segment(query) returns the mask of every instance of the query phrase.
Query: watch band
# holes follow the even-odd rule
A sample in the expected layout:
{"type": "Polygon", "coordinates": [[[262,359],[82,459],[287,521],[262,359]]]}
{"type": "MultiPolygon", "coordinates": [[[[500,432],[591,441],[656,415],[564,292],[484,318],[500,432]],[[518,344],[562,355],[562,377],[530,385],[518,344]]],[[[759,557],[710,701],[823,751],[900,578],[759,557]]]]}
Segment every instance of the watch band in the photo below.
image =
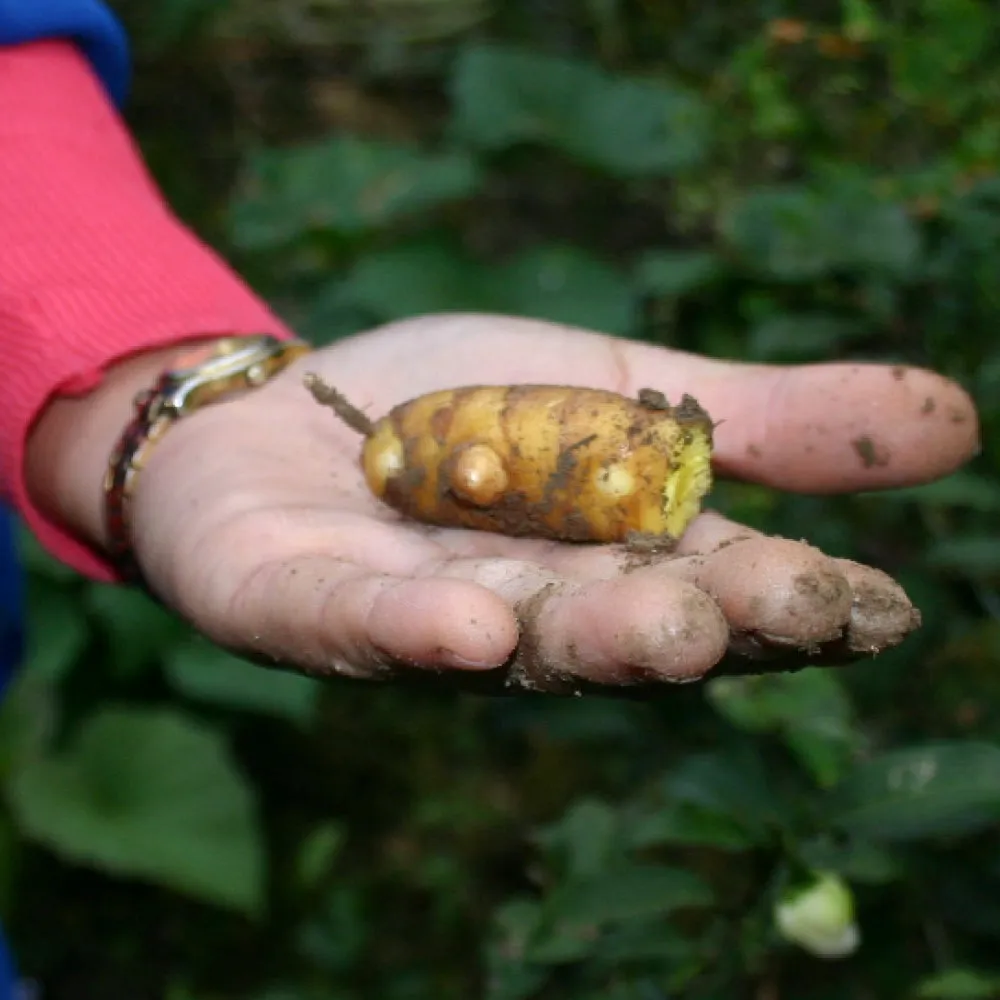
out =
{"type": "Polygon", "coordinates": [[[139,394],[135,400],[135,416],[125,429],[110,458],[104,481],[105,513],[110,559],[123,579],[141,583],[142,574],[133,550],[131,527],[131,501],[137,477],[156,444],[176,421],[204,407],[264,384],[295,360],[311,350],[311,345],[299,340],[281,340],[268,334],[224,337],[196,347],[180,356],[176,365],[162,374],[152,388],[139,394]]]}

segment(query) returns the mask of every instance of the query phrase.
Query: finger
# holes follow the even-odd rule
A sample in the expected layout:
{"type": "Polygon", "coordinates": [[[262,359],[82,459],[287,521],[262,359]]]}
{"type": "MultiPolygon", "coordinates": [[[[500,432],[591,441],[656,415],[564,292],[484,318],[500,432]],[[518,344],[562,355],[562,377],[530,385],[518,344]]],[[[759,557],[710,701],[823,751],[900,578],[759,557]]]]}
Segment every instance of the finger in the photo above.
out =
{"type": "Polygon", "coordinates": [[[631,393],[648,383],[674,396],[687,391],[696,397],[718,424],[715,435],[717,468],[726,474],[791,491],[830,493],[885,488],[930,481],[956,470],[978,452],[979,428],[974,402],[958,384],[934,372],[914,367],[871,364],[829,363],[783,367],[718,361],[665,351],[650,345],[625,342],[619,349],[631,393]]]}
{"type": "Polygon", "coordinates": [[[795,645],[808,652],[816,652],[814,644],[834,644],[824,651],[824,657],[872,655],[898,645],[920,625],[921,617],[901,586],[884,572],[851,560],[830,558],[805,543],[772,538],[711,512],[696,519],[678,546],[682,574],[707,587],[736,598],[732,606],[724,605],[727,615],[743,611],[738,620],[743,631],[757,643],[795,645]],[[791,588],[795,595],[787,606],[788,618],[785,629],[776,633],[765,623],[766,611],[776,612],[773,602],[777,592],[791,588]],[[770,601],[760,604],[752,598],[745,578],[756,573],[761,587],[771,584],[770,601]],[[842,620],[844,609],[836,579],[845,582],[850,601],[846,620],[842,620]],[[763,573],[753,564],[765,553],[769,571],[763,573]],[[809,637],[809,618],[813,616],[814,643],[809,637]],[[693,578],[688,576],[690,566],[696,567],[693,578]],[[839,637],[833,635],[836,627],[842,629],[839,637]],[[830,638],[820,637],[829,628],[830,638]]]}
{"type": "Polygon", "coordinates": [[[532,562],[506,559],[457,559],[443,565],[438,572],[483,584],[515,604],[522,633],[510,671],[510,683],[533,690],[570,691],[581,682],[602,685],[629,685],[652,681],[684,682],[698,679],[720,660],[727,647],[728,628],[716,604],[701,591],[687,582],[650,571],[607,580],[570,581],[532,562]]]}
{"type": "Polygon", "coordinates": [[[727,409],[733,411],[733,419],[718,428],[720,468],[730,474],[788,490],[816,493],[828,493],[885,488],[931,481],[958,469],[979,451],[979,427],[973,402],[959,386],[935,373],[921,369],[867,365],[830,364],[754,372],[751,368],[734,379],[732,404],[716,406],[717,420],[726,420],[727,409]]]}
{"type": "Polygon", "coordinates": [[[822,644],[841,639],[851,619],[852,595],[850,584],[832,560],[805,543],[784,539],[759,537],[739,539],[706,555],[681,558],[667,564],[665,570],[700,586],[718,602],[734,634],[734,643],[739,646],[749,639],[752,644],[815,652],[822,644]]]}
{"type": "Polygon", "coordinates": [[[628,360],[630,390],[649,384],[675,395],[690,391],[717,423],[715,438],[716,467],[724,474],[788,490],[822,494],[886,488],[926,482],[955,471],[978,452],[979,426],[974,404],[962,387],[936,373],[914,367],[837,363],[780,367],[722,362],[665,353],[647,345],[630,344],[622,350],[628,360]]]}
{"type": "Polygon", "coordinates": [[[437,537],[449,548],[462,555],[519,556],[545,568],[548,572],[577,582],[613,579],[645,568],[713,589],[733,631],[731,652],[761,658],[775,652],[804,651],[816,656],[817,644],[824,645],[824,658],[847,660],[893,648],[920,624],[920,616],[901,587],[884,572],[849,560],[832,559],[806,544],[773,538],[710,511],[696,518],[670,556],[629,551],[624,545],[569,545],[530,539],[512,539],[471,532],[443,532],[437,537]],[[824,586],[811,586],[793,577],[811,567],[819,572],[818,580],[832,586],[837,599],[823,601],[824,586]],[[811,593],[819,608],[804,605],[802,588],[811,593]],[[730,552],[735,544],[755,540],[759,546],[730,552]],[[781,604],[790,589],[796,593],[794,602],[781,604]],[[766,572],[761,572],[757,561],[763,550],[766,572]],[[849,600],[840,592],[845,581],[849,600]],[[774,629],[775,617],[784,627],[774,629]]]}
{"type": "Polygon", "coordinates": [[[605,579],[635,570],[640,565],[696,583],[717,598],[733,631],[732,651],[759,658],[775,650],[804,651],[815,656],[820,645],[827,661],[871,655],[897,645],[920,624],[920,616],[901,587],[884,572],[849,560],[833,559],[802,543],[769,537],[711,512],[696,519],[680,543],[676,555],[666,557],[632,553],[619,546],[583,547],[550,546],[546,561],[552,569],[574,579],[605,579]]]}
{"type": "Polygon", "coordinates": [[[843,636],[816,649],[778,651],[751,635],[742,636],[731,646],[730,653],[718,666],[714,675],[743,675],[813,666],[834,666],[848,663],[864,656],[872,656],[900,644],[907,635],[921,625],[921,616],[898,584],[881,571],[847,560],[833,560],[851,585],[853,597],[850,620],[843,636]]]}
{"type": "Polygon", "coordinates": [[[691,584],[713,597],[720,607],[729,626],[736,635],[750,634],[770,644],[795,648],[811,648],[841,637],[850,619],[852,596],[849,582],[831,559],[805,543],[764,536],[718,515],[708,514],[697,518],[681,542],[676,554],[668,558],[631,553],[619,547],[551,549],[550,564],[573,578],[611,578],[623,572],[628,580],[638,577],[637,568],[646,565],[640,578],[646,580],[655,575],[691,584]]]}
{"type": "Polygon", "coordinates": [[[873,655],[900,644],[906,636],[921,625],[921,613],[910,601],[903,588],[884,572],[850,560],[836,559],[836,564],[850,584],[853,596],[850,624],[843,641],[846,653],[873,655]]]}
{"type": "Polygon", "coordinates": [[[505,663],[517,643],[517,625],[508,605],[494,593],[474,583],[457,579],[415,579],[371,572],[347,561],[314,555],[302,555],[261,564],[226,605],[225,612],[202,626],[220,644],[322,676],[334,674],[363,678],[378,677],[401,665],[427,669],[487,670],[505,663]]]}

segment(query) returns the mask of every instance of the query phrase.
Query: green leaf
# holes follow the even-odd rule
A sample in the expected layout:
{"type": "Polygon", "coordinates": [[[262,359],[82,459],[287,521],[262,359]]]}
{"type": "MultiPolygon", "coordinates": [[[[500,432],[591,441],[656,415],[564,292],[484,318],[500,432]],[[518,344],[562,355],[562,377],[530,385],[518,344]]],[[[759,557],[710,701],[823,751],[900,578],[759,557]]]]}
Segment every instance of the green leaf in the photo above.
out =
{"type": "Polygon", "coordinates": [[[95,584],[85,590],[85,605],[100,623],[110,640],[112,665],[116,674],[122,677],[134,675],[144,667],[156,662],[164,650],[169,648],[186,630],[180,619],[172,615],[141,591],[125,587],[95,584]]]}
{"type": "Polygon", "coordinates": [[[820,785],[830,786],[841,777],[862,744],[860,732],[855,728],[853,711],[842,683],[829,670],[807,669],[796,673],[766,675],[747,677],[723,677],[708,683],[707,694],[714,707],[734,724],[750,732],[774,732],[779,734],[820,785]]]}
{"type": "Polygon", "coordinates": [[[742,851],[754,846],[760,841],[738,821],[734,818],[691,803],[673,801],[665,803],[655,810],[630,822],[626,833],[628,845],[640,848],[664,844],[710,847],[722,851],[742,851]]]}
{"type": "Polygon", "coordinates": [[[481,180],[472,158],[462,153],[425,153],[412,148],[343,136],[304,147],[260,151],[249,158],[242,186],[230,209],[230,227],[234,244],[246,251],[280,247],[316,231],[326,231],[354,237],[473,195],[481,180]]]}
{"type": "Polygon", "coordinates": [[[5,691],[0,707],[0,780],[6,780],[29,760],[43,754],[54,737],[58,721],[58,707],[53,683],[39,673],[25,670],[20,672],[5,691]]]}
{"type": "Polygon", "coordinates": [[[990,7],[975,0],[923,0],[918,6],[925,25],[919,32],[903,30],[890,49],[894,85],[902,97],[930,102],[962,105],[972,97],[969,83],[962,85],[959,78],[988,48],[995,22],[990,7]]]}
{"type": "Polygon", "coordinates": [[[497,46],[468,47],[458,59],[452,84],[456,131],[464,139],[486,150],[500,150],[524,143],[545,145],[618,176],[629,177],[676,174],[702,162],[708,145],[710,110],[694,93],[670,82],[612,77],[592,63],[497,46]]]}
{"type": "Polygon", "coordinates": [[[1000,511],[1000,482],[993,478],[963,470],[944,478],[921,486],[885,491],[875,494],[865,494],[880,502],[891,501],[922,504],[931,507],[954,507],[985,513],[995,513],[1000,511]]]}
{"type": "Polygon", "coordinates": [[[485,1000],[524,1000],[537,994],[547,980],[547,969],[510,961],[505,958],[501,958],[492,962],[486,987],[485,1000]]]}
{"type": "Polygon", "coordinates": [[[995,1000],[1000,994],[1000,975],[987,973],[965,968],[952,968],[940,972],[924,979],[917,985],[914,996],[920,1000],[995,1000]]]}
{"type": "Polygon", "coordinates": [[[580,925],[556,923],[543,929],[530,944],[525,956],[528,961],[540,965],[556,965],[577,962],[586,958],[594,951],[596,934],[593,927],[586,925],[580,925]]]}
{"type": "Polygon", "coordinates": [[[836,681],[830,680],[826,671],[812,670],[793,675],[769,675],[745,677],[722,677],[708,682],[706,692],[709,700],[715,709],[732,723],[751,732],[768,732],[782,727],[795,719],[800,710],[822,705],[822,699],[829,692],[843,705],[845,701],[844,693],[836,681]],[[806,684],[801,681],[801,677],[806,677],[806,684]]]}
{"type": "Polygon", "coordinates": [[[230,758],[221,735],[206,727],[169,711],[108,708],[88,718],[72,742],[62,753],[30,761],[14,775],[8,787],[9,803],[24,834],[62,857],[116,874],[140,878],[216,905],[252,915],[260,912],[263,890],[263,855],[251,793],[230,758]]]}
{"type": "Polygon", "coordinates": [[[41,544],[33,533],[18,521],[17,532],[17,549],[25,572],[30,576],[43,578],[48,581],[59,583],[78,583],[81,578],[75,570],[54,558],[41,544]]]}
{"type": "Polygon", "coordinates": [[[0,811],[0,913],[6,918],[13,908],[13,898],[17,890],[24,846],[14,827],[11,817],[6,811],[0,811]]]}
{"type": "Polygon", "coordinates": [[[330,981],[337,981],[356,964],[360,956],[369,950],[371,931],[364,910],[365,900],[358,888],[341,881],[331,887],[322,900],[319,910],[297,929],[295,951],[314,967],[322,971],[330,981]]]}
{"type": "Polygon", "coordinates": [[[352,299],[349,287],[343,276],[339,274],[326,282],[320,289],[297,298],[286,310],[287,321],[294,327],[299,335],[316,347],[325,346],[366,329],[372,322],[372,315],[356,305],[352,299]]]}
{"type": "Polygon", "coordinates": [[[722,261],[712,252],[660,249],[647,251],[636,264],[635,278],[639,291],[648,295],[667,297],[678,297],[705,289],[715,284],[722,274],[722,261]]]}
{"type": "Polygon", "coordinates": [[[561,868],[569,880],[576,880],[597,874],[620,852],[622,841],[618,814],[606,804],[595,800],[584,799],[574,803],[560,820],[547,826],[535,836],[542,847],[562,860],[561,868]]]}
{"type": "Polygon", "coordinates": [[[604,77],[595,80],[589,96],[579,101],[575,126],[566,134],[564,151],[620,177],[667,176],[690,170],[704,161],[710,140],[709,122],[712,110],[695,93],[667,81],[619,79],[604,77]]]}
{"type": "Polygon", "coordinates": [[[902,877],[905,871],[904,863],[887,847],[862,840],[822,835],[799,845],[798,857],[810,870],[835,872],[851,883],[884,885],[902,877]]]}
{"type": "Polygon", "coordinates": [[[224,651],[203,638],[195,636],[188,641],[173,648],[165,657],[164,668],[171,683],[179,692],[197,701],[222,707],[281,718],[300,725],[309,724],[316,712],[321,684],[316,680],[300,675],[256,665],[224,651]]]}
{"type": "Polygon", "coordinates": [[[919,259],[921,248],[918,232],[902,207],[879,199],[856,189],[816,188],[788,185],[760,189],[749,194],[724,221],[723,234],[732,247],[754,271],[781,281],[796,282],[819,278],[838,271],[882,271],[902,279],[912,273],[919,259]]]}
{"type": "Polygon", "coordinates": [[[139,38],[139,44],[143,52],[151,56],[160,55],[179,45],[221,11],[222,5],[216,0],[159,0],[144,11],[139,38]]]}
{"type": "Polygon", "coordinates": [[[764,320],[752,328],[749,334],[747,354],[750,359],[773,362],[798,362],[828,359],[865,332],[858,322],[819,313],[780,313],[764,320]]]}
{"type": "Polygon", "coordinates": [[[485,311],[493,308],[492,293],[487,287],[484,270],[479,264],[461,255],[455,250],[439,243],[421,242],[368,253],[360,257],[347,278],[345,293],[353,304],[365,310],[378,320],[385,322],[422,314],[453,311],[485,311]]]}
{"type": "Polygon", "coordinates": [[[1000,822],[1000,747],[986,742],[943,741],[892,750],[856,766],[831,794],[827,811],[828,822],[857,835],[875,840],[909,840],[938,836],[967,834],[1000,822]]]}
{"type": "Polygon", "coordinates": [[[667,776],[663,784],[663,792],[668,801],[695,807],[703,811],[725,817],[736,823],[748,839],[756,843],[767,842],[783,825],[784,804],[774,792],[759,757],[752,753],[735,751],[716,751],[689,755],[667,776]]]}
{"type": "Polygon", "coordinates": [[[88,642],[89,630],[81,603],[73,591],[38,578],[29,580],[28,597],[27,638],[25,656],[25,670],[51,682],[58,681],[70,671],[81,655],[88,642]]]}
{"type": "Polygon", "coordinates": [[[968,578],[981,578],[1000,579],[1000,540],[994,535],[977,535],[976,534],[942,539],[934,543],[927,552],[925,562],[931,568],[944,571],[968,578]]]}
{"type": "Polygon", "coordinates": [[[713,492],[713,507],[732,519],[751,527],[761,530],[773,519],[782,501],[777,492],[755,484],[724,480],[718,482],[713,492]]]}
{"type": "Polygon", "coordinates": [[[546,969],[530,962],[528,957],[532,941],[540,927],[541,907],[532,900],[513,898],[504,902],[494,914],[493,938],[487,950],[487,970],[485,1000],[525,1000],[536,993],[544,983],[549,973],[546,969]]]}
{"type": "Polygon", "coordinates": [[[597,927],[621,921],[654,917],[686,909],[698,909],[712,906],[713,896],[708,886],[688,870],[647,864],[608,869],[591,878],[561,886],[543,904],[544,918],[548,923],[566,928],[597,927]]]}
{"type": "Polygon", "coordinates": [[[593,956],[601,965],[614,969],[624,962],[658,962],[674,969],[682,964],[697,958],[697,947],[674,928],[662,920],[628,922],[611,928],[601,940],[599,948],[593,956]]]}
{"type": "Polygon", "coordinates": [[[565,246],[539,246],[502,262],[485,265],[472,260],[445,246],[424,242],[366,255],[360,259],[347,279],[347,294],[352,302],[384,322],[422,313],[456,311],[488,311],[548,320],[625,335],[636,327],[637,299],[623,272],[576,248],[565,246]]]}
{"type": "Polygon", "coordinates": [[[489,270],[490,297],[497,311],[591,329],[611,334],[626,335],[635,329],[637,321],[637,299],[625,275],[616,268],[573,246],[548,245],[533,248],[489,270]]]}
{"type": "Polygon", "coordinates": [[[881,36],[883,29],[883,25],[876,8],[870,0],[843,0],[843,34],[849,39],[860,42],[872,42],[881,36]]]}
{"type": "Polygon", "coordinates": [[[300,846],[296,866],[296,875],[299,886],[310,889],[320,883],[329,872],[344,843],[344,831],[341,824],[334,822],[323,823],[311,830],[300,846]]]}

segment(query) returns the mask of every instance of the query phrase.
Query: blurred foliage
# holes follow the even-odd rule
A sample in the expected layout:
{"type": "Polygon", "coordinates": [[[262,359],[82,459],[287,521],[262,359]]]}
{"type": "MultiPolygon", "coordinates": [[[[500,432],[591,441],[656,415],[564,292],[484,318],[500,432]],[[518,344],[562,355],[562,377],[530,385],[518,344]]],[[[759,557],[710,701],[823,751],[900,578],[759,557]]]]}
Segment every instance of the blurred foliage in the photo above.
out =
{"type": "Polygon", "coordinates": [[[983,409],[985,452],[971,468],[937,485],[874,496],[823,500],[725,482],[716,499],[733,516],[897,573],[925,614],[925,627],[900,650],[836,672],[722,680],[651,703],[506,701],[315,683],[243,665],[200,641],[140,595],[82,582],[26,544],[31,568],[31,662],[0,717],[0,906],[27,971],[45,981],[47,998],[158,1000],[551,1000],[1000,998],[1000,478],[1000,281],[1000,11],[985,0],[684,2],[525,0],[124,0],[118,5],[136,41],[137,83],[128,114],[155,174],[178,211],[308,336],[323,342],[399,316],[432,310],[485,309],[557,319],[725,357],[784,363],[844,357],[930,364],[967,384],[983,409]],[[838,874],[854,892],[861,949],[841,961],[823,961],[781,938],[772,915],[782,894],[822,872],[838,874]]]}

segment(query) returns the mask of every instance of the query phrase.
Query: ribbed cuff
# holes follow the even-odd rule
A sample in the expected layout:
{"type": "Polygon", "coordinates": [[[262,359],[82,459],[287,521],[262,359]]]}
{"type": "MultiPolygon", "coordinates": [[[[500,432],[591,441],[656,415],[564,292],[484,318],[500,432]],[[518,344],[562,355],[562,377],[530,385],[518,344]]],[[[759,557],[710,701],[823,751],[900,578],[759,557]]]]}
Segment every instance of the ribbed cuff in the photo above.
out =
{"type": "Polygon", "coordinates": [[[59,392],[80,392],[98,383],[98,372],[129,355],[216,333],[270,333],[285,337],[292,334],[232,271],[171,214],[151,180],[132,141],[85,59],[69,44],[55,42],[0,49],[0,355],[4,364],[4,407],[0,427],[0,483],[42,543],[63,562],[96,579],[113,579],[110,567],[33,505],[25,485],[24,454],[29,431],[48,398],[59,392]]]}

